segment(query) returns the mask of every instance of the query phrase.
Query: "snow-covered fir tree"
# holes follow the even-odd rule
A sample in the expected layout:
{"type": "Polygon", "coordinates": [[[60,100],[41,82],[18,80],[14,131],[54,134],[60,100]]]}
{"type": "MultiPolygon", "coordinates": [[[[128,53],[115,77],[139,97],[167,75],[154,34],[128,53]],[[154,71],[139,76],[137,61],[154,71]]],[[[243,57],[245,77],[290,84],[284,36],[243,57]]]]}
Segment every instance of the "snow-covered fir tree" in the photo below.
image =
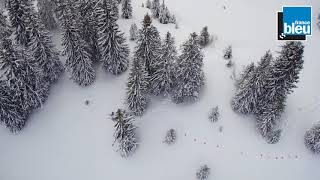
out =
{"type": "Polygon", "coordinates": [[[51,37],[48,32],[43,25],[36,16],[32,20],[30,26],[30,41],[28,45],[28,50],[31,54],[36,62],[42,70],[43,71],[43,75],[44,81],[51,83],[55,82],[60,76],[64,71],[64,68],[62,63],[59,59],[59,54],[55,48],[51,39],[51,37]]]}
{"type": "Polygon", "coordinates": [[[150,82],[150,89],[152,94],[155,95],[164,94],[162,95],[167,96],[171,93],[174,86],[174,74],[175,64],[174,64],[177,58],[177,51],[175,46],[175,42],[170,32],[167,32],[165,38],[162,43],[162,47],[161,49],[162,53],[160,58],[159,59],[155,64],[155,72],[152,74],[150,82]]]}
{"type": "Polygon", "coordinates": [[[155,70],[155,63],[159,58],[161,54],[161,39],[158,30],[152,25],[152,21],[150,16],[147,13],[144,18],[142,25],[142,29],[139,30],[139,35],[137,41],[137,45],[135,49],[135,56],[141,60],[146,68],[149,75],[150,76],[152,75],[155,70]]]}
{"type": "Polygon", "coordinates": [[[232,46],[228,46],[224,51],[224,59],[229,60],[232,58],[232,46]]]}
{"type": "Polygon", "coordinates": [[[203,180],[208,179],[208,178],[210,174],[210,169],[207,165],[203,165],[203,167],[202,165],[198,171],[197,170],[196,176],[198,180],[203,180]]]}
{"type": "Polygon", "coordinates": [[[149,10],[150,8],[151,10],[152,4],[150,0],[147,0],[146,2],[146,6],[149,10]]]}
{"type": "Polygon", "coordinates": [[[102,60],[104,66],[107,71],[115,75],[121,74],[123,72],[127,70],[129,61],[128,58],[129,54],[129,50],[128,46],[125,41],[124,34],[120,32],[119,28],[116,22],[117,20],[116,16],[112,10],[112,5],[106,0],[104,0],[100,5],[97,10],[99,26],[98,28],[99,32],[98,31],[99,37],[99,45],[101,50],[102,60]]]}
{"type": "Polygon", "coordinates": [[[134,58],[132,67],[129,76],[127,84],[127,99],[126,101],[130,110],[136,115],[141,116],[145,111],[149,102],[148,91],[149,83],[149,79],[148,74],[146,70],[145,65],[141,59],[136,56],[134,58]]]}
{"type": "Polygon", "coordinates": [[[7,38],[3,40],[2,48],[3,48],[0,54],[0,68],[3,73],[2,73],[1,77],[7,85],[14,93],[13,99],[19,103],[23,111],[26,116],[35,109],[40,108],[47,98],[49,91],[49,84],[43,80],[43,72],[41,69],[31,56],[23,49],[18,51],[14,48],[11,39],[7,38]]]}
{"type": "Polygon", "coordinates": [[[111,114],[111,118],[114,123],[115,131],[114,136],[115,140],[114,140],[117,145],[118,150],[120,153],[122,157],[127,157],[133,154],[136,149],[138,145],[138,140],[136,135],[136,131],[137,127],[134,124],[134,116],[131,114],[122,109],[118,109],[116,112],[112,112],[111,114]]]}
{"type": "Polygon", "coordinates": [[[245,66],[242,72],[239,77],[239,78],[236,79],[236,83],[235,84],[236,88],[241,88],[241,86],[245,85],[253,73],[255,68],[255,67],[254,63],[250,63],[249,65],[245,66]]]}
{"type": "Polygon", "coordinates": [[[26,122],[27,116],[23,110],[19,102],[14,98],[14,91],[7,87],[6,83],[2,81],[0,81],[0,124],[2,124],[6,127],[12,132],[14,133],[19,131],[24,127],[26,122]]]}
{"type": "Polygon", "coordinates": [[[159,14],[159,19],[160,23],[165,24],[171,23],[170,22],[170,20],[171,16],[169,11],[165,4],[164,0],[163,1],[160,7],[159,14]]]}
{"type": "MultiPolygon", "coordinates": [[[[115,14],[118,20],[119,16],[119,5],[118,0],[106,0],[111,4],[111,8],[113,12],[113,14],[115,14]]],[[[105,0],[101,0],[103,1],[105,0]]]]}
{"type": "Polygon", "coordinates": [[[131,41],[135,41],[138,37],[138,29],[136,24],[134,23],[133,23],[130,28],[130,39],[131,41]]]}
{"type": "Polygon", "coordinates": [[[177,138],[177,134],[175,129],[171,129],[167,131],[165,138],[163,142],[169,145],[174,144],[177,138]]]}
{"type": "Polygon", "coordinates": [[[312,128],[307,131],[304,138],[305,144],[306,147],[314,153],[320,153],[320,123],[315,124],[312,128]]]}
{"type": "Polygon", "coordinates": [[[220,114],[219,111],[219,107],[217,106],[213,108],[212,107],[210,114],[209,112],[209,117],[208,117],[210,122],[214,122],[213,123],[218,121],[219,119],[220,114]]]}
{"type": "MultiPolygon", "coordinates": [[[[272,58],[270,51],[266,51],[268,52],[262,57],[260,62],[258,66],[252,71],[250,75],[247,79],[243,80],[241,84],[239,84],[236,94],[232,102],[232,109],[240,113],[246,114],[253,113],[256,111],[256,107],[258,106],[259,97],[261,97],[263,93],[264,88],[266,85],[266,71],[270,70],[270,65],[272,58]]],[[[244,73],[248,73],[248,71],[252,65],[250,65],[246,72],[244,73]]]]}
{"type": "Polygon", "coordinates": [[[122,3],[122,18],[129,19],[132,17],[132,9],[131,0],[123,0],[122,3]]]}
{"type": "Polygon", "coordinates": [[[29,43],[29,34],[30,36],[29,27],[30,21],[33,17],[34,13],[33,2],[32,0],[9,0],[8,3],[8,11],[9,17],[11,24],[14,29],[15,40],[16,40],[18,44],[25,46],[29,43]]]}
{"type": "Polygon", "coordinates": [[[199,42],[202,47],[204,47],[208,45],[209,45],[210,41],[210,35],[208,31],[208,27],[206,25],[202,30],[199,38],[199,42]]]}
{"type": "Polygon", "coordinates": [[[78,16],[77,18],[78,24],[77,22],[78,27],[76,27],[79,31],[81,38],[84,40],[87,45],[88,51],[90,55],[90,59],[94,62],[96,62],[100,61],[101,57],[101,55],[98,42],[98,24],[97,19],[96,8],[97,0],[80,0],[76,1],[76,7],[78,16]]]}
{"type": "Polygon", "coordinates": [[[160,12],[160,0],[153,0],[152,3],[151,11],[154,18],[159,18],[160,12]]]}
{"type": "Polygon", "coordinates": [[[67,70],[70,74],[70,78],[75,82],[81,86],[87,86],[93,83],[95,79],[95,73],[90,56],[87,45],[81,37],[80,32],[76,27],[79,27],[74,20],[76,19],[74,16],[76,11],[73,8],[72,3],[68,0],[58,0],[60,1],[57,5],[59,17],[63,31],[62,45],[64,46],[63,55],[64,53],[67,57],[65,66],[67,70]]]}
{"type": "Polygon", "coordinates": [[[192,33],[189,38],[182,46],[182,53],[179,57],[177,61],[176,80],[176,87],[173,94],[173,100],[177,103],[181,103],[188,99],[194,100],[198,99],[200,92],[201,88],[204,84],[204,73],[202,69],[203,63],[203,54],[201,50],[200,46],[197,41],[198,37],[196,33],[192,33]]]}
{"type": "Polygon", "coordinates": [[[290,41],[285,43],[282,47],[282,49],[279,56],[272,65],[267,75],[265,84],[263,92],[259,98],[259,103],[256,109],[257,118],[257,122],[258,128],[263,136],[265,136],[276,128],[279,122],[280,117],[285,107],[285,102],[288,94],[290,94],[296,86],[295,84],[297,83],[299,78],[299,74],[303,67],[303,57],[304,47],[301,42],[294,41],[290,41]]]}
{"type": "Polygon", "coordinates": [[[55,5],[53,1],[49,0],[38,0],[38,4],[37,2],[39,17],[40,17],[42,22],[45,26],[46,28],[50,30],[55,29],[58,27],[58,23],[56,21],[54,14],[55,5]]]}

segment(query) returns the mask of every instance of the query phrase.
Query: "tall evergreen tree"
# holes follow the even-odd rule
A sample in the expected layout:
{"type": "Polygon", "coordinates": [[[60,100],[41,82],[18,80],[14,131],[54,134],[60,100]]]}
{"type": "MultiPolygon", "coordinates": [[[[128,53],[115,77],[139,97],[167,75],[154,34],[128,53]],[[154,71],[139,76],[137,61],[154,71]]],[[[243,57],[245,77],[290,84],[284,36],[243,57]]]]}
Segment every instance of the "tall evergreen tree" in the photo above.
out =
{"type": "Polygon", "coordinates": [[[85,42],[87,44],[88,52],[90,55],[90,57],[93,62],[97,62],[101,60],[101,55],[99,47],[98,38],[98,25],[96,9],[97,0],[78,0],[76,4],[77,11],[78,15],[77,19],[78,23],[77,22],[78,27],[75,27],[81,32],[79,32],[81,37],[85,42]]]}
{"type": "Polygon", "coordinates": [[[166,24],[170,23],[171,17],[170,13],[164,2],[164,0],[163,1],[160,7],[159,14],[159,19],[160,23],[165,24],[166,24]]]}
{"type": "Polygon", "coordinates": [[[24,126],[27,118],[19,103],[15,100],[17,99],[11,98],[14,96],[14,92],[8,88],[6,84],[2,81],[0,83],[0,124],[2,124],[6,127],[12,132],[14,133],[21,130],[24,126]]]}
{"type": "Polygon", "coordinates": [[[181,103],[188,99],[194,100],[198,98],[200,93],[201,88],[204,84],[204,73],[202,69],[203,63],[203,54],[197,41],[198,38],[195,32],[190,37],[182,46],[182,53],[179,57],[177,63],[177,69],[176,73],[177,75],[176,80],[177,84],[173,96],[173,100],[177,103],[181,103]]]}
{"type": "Polygon", "coordinates": [[[153,0],[151,10],[152,14],[154,18],[159,18],[160,12],[160,0],[153,0]]]}
{"type": "Polygon", "coordinates": [[[63,54],[67,55],[66,65],[66,69],[70,72],[70,78],[75,82],[81,86],[87,86],[93,83],[95,79],[95,73],[90,56],[87,45],[81,37],[80,32],[76,27],[79,27],[74,20],[75,20],[74,13],[77,12],[73,9],[71,1],[65,0],[60,0],[55,4],[57,4],[58,12],[62,27],[63,27],[63,35],[62,44],[64,48],[63,54]]]}
{"type": "Polygon", "coordinates": [[[292,93],[294,87],[295,88],[299,78],[299,74],[303,67],[303,57],[304,47],[301,42],[292,41],[284,44],[281,51],[279,57],[275,61],[271,67],[267,75],[266,80],[262,95],[259,98],[259,102],[256,113],[257,115],[258,128],[263,136],[264,136],[272,132],[276,127],[279,122],[280,117],[285,107],[285,102],[288,94],[292,93]]]}
{"type": "Polygon", "coordinates": [[[135,56],[137,57],[145,63],[145,66],[149,75],[151,76],[155,70],[155,62],[159,59],[161,52],[161,39],[158,30],[152,25],[152,21],[150,16],[147,13],[144,18],[143,22],[143,26],[141,30],[139,30],[139,36],[137,40],[137,45],[135,51],[135,56]]]}
{"type": "Polygon", "coordinates": [[[102,61],[106,70],[110,72],[115,75],[120,74],[126,70],[127,70],[128,64],[129,49],[127,44],[125,44],[125,39],[123,33],[121,33],[118,26],[116,22],[117,19],[111,8],[113,7],[106,1],[108,0],[104,0],[101,4],[98,9],[99,25],[99,43],[101,50],[102,57],[103,57],[102,61]]]}
{"type": "Polygon", "coordinates": [[[130,110],[136,115],[141,116],[145,111],[147,107],[149,100],[148,94],[149,78],[144,64],[141,59],[138,58],[140,57],[135,56],[129,77],[127,85],[127,102],[129,109],[130,110]]]}
{"type": "Polygon", "coordinates": [[[259,64],[250,75],[247,80],[243,81],[243,83],[239,86],[235,96],[232,102],[232,106],[235,111],[245,114],[254,113],[258,104],[259,99],[263,94],[263,90],[266,84],[266,71],[270,70],[270,65],[272,58],[270,51],[267,51],[267,52],[262,58],[259,64]]]}
{"type": "Polygon", "coordinates": [[[46,28],[50,30],[55,29],[59,26],[58,25],[54,16],[54,12],[55,6],[54,2],[50,0],[38,0],[37,6],[38,6],[39,17],[40,17],[42,22],[45,26],[46,28]]]}
{"type": "Polygon", "coordinates": [[[165,39],[163,41],[161,50],[162,52],[160,59],[155,64],[156,69],[154,74],[152,75],[150,83],[151,93],[155,95],[163,94],[166,96],[170,94],[171,93],[174,86],[174,69],[175,65],[174,64],[177,58],[177,51],[175,46],[175,42],[170,32],[167,32],[165,39]]]}
{"type": "Polygon", "coordinates": [[[39,21],[37,17],[35,15],[35,18],[31,21],[30,28],[30,42],[28,46],[28,50],[31,54],[40,68],[42,69],[45,83],[46,82],[52,83],[54,82],[60,77],[64,70],[64,69],[63,65],[59,59],[59,54],[55,48],[55,47],[48,32],[45,28],[43,24],[39,21]]]}
{"type": "Polygon", "coordinates": [[[30,57],[25,50],[19,51],[15,50],[10,39],[4,39],[3,44],[3,49],[0,54],[0,68],[3,72],[0,79],[4,79],[10,90],[14,91],[14,98],[21,106],[26,115],[35,109],[40,108],[46,99],[48,95],[48,83],[43,81],[43,72],[33,58],[30,57]]]}
{"type": "Polygon", "coordinates": [[[11,24],[14,29],[15,40],[21,45],[26,46],[29,42],[29,37],[30,33],[29,28],[30,20],[33,18],[34,14],[34,9],[32,4],[32,0],[9,0],[8,3],[8,8],[9,16],[11,24]]]}
{"type": "Polygon", "coordinates": [[[250,63],[250,64],[246,66],[243,70],[243,71],[240,75],[240,76],[236,81],[236,88],[240,88],[242,86],[247,83],[247,82],[250,78],[254,71],[255,67],[254,63],[250,63]]]}
{"type": "Polygon", "coordinates": [[[115,141],[118,145],[118,150],[120,153],[122,157],[127,157],[131,155],[136,149],[138,145],[136,134],[136,131],[137,127],[133,124],[134,118],[134,116],[124,110],[120,109],[119,108],[116,112],[112,112],[111,114],[111,118],[114,123],[115,121],[115,131],[114,135],[115,141]]]}
{"type": "Polygon", "coordinates": [[[122,18],[129,19],[132,17],[132,9],[131,0],[123,0],[122,3],[122,18]]]}

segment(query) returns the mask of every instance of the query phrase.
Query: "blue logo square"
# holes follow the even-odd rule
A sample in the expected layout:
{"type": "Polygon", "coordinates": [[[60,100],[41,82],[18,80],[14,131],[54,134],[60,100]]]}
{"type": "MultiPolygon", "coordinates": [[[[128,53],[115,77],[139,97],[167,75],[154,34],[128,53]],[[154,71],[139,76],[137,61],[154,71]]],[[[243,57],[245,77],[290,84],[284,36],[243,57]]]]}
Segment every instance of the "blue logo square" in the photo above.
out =
{"type": "Polygon", "coordinates": [[[312,33],[312,11],[311,7],[283,7],[283,31],[285,35],[311,35],[312,33]]]}

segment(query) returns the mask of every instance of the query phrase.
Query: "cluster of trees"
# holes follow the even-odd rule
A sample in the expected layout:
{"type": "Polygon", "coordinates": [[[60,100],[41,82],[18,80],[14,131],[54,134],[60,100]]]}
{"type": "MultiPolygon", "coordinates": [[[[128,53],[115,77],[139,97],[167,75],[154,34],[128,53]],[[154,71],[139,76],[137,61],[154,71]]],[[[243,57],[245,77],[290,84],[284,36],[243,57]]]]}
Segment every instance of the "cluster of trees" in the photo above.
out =
{"type": "Polygon", "coordinates": [[[232,108],[237,112],[244,114],[254,114],[256,118],[257,128],[262,136],[266,138],[269,143],[276,143],[279,139],[281,132],[278,128],[280,117],[285,108],[285,104],[287,96],[292,93],[299,79],[299,74],[303,67],[303,57],[304,47],[301,42],[290,41],[292,42],[286,42],[283,46],[279,56],[275,59],[273,59],[271,52],[267,51],[265,55],[261,59],[258,65],[256,67],[253,63],[247,66],[236,83],[237,90],[235,96],[232,101],[232,108]]]}
{"type": "Polygon", "coordinates": [[[139,31],[137,41],[137,45],[135,49],[132,68],[129,77],[127,85],[127,103],[130,110],[134,112],[135,115],[142,115],[146,110],[149,100],[149,95],[162,95],[167,96],[171,95],[174,102],[181,103],[189,99],[198,99],[201,88],[204,84],[204,74],[202,69],[203,61],[203,54],[200,47],[196,33],[191,34],[189,38],[182,46],[182,52],[180,56],[177,55],[177,52],[174,39],[170,33],[168,32],[162,42],[158,30],[152,24],[151,17],[147,14],[144,18],[141,29],[139,31]]]}
{"type": "Polygon", "coordinates": [[[147,8],[151,9],[152,14],[154,18],[158,18],[160,23],[165,24],[171,23],[175,24],[176,23],[176,19],[174,15],[170,13],[170,12],[164,1],[164,0],[162,2],[162,4],[160,4],[160,0],[153,0],[152,2],[149,0],[147,0],[146,5],[147,8]]]}
{"type": "MultiPolygon", "coordinates": [[[[94,82],[96,75],[94,67],[95,62],[101,61],[105,69],[112,74],[118,75],[127,70],[129,61],[129,49],[123,34],[119,29],[117,22],[119,15],[119,2],[115,0],[104,0],[100,1],[96,0],[91,1],[87,0],[56,0],[56,13],[60,21],[61,26],[63,30],[63,43],[64,49],[63,53],[67,56],[66,64],[66,68],[70,74],[72,80],[81,86],[88,86],[94,82]]],[[[122,17],[129,18],[132,16],[131,0],[122,0],[122,17]]]]}
{"type": "Polygon", "coordinates": [[[47,99],[50,87],[60,77],[64,70],[63,66],[59,59],[59,55],[53,44],[50,36],[40,18],[40,14],[34,9],[32,0],[7,0],[6,5],[8,12],[8,19],[1,10],[0,15],[0,78],[0,122],[12,132],[17,132],[23,128],[30,114],[36,109],[40,108],[47,99]]]}

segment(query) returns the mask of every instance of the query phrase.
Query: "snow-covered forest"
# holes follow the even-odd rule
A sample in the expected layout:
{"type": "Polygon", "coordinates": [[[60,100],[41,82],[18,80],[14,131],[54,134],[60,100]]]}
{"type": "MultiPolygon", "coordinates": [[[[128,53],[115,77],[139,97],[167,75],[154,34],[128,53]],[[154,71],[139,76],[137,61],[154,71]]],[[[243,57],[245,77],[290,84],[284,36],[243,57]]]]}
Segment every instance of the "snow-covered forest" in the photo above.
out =
{"type": "Polygon", "coordinates": [[[312,0],[306,2],[253,0],[204,0],[200,1],[188,0],[0,0],[0,176],[0,180],[41,179],[160,179],[216,179],[220,180],[239,179],[320,179],[320,173],[317,169],[320,161],[320,86],[318,82],[320,62],[317,51],[320,46],[320,1],[312,0]],[[308,5],[313,7],[313,35],[305,41],[277,41],[276,14],[285,5],[308,5]]]}

